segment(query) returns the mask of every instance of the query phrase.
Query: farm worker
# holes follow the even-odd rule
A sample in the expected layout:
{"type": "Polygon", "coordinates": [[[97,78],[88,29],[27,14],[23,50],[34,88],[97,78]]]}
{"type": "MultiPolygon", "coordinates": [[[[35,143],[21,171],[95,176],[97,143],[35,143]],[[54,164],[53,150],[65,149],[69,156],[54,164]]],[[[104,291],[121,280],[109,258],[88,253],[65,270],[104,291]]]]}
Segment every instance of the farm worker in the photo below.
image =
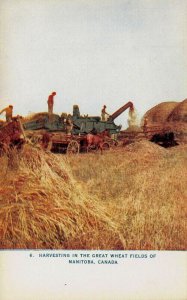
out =
{"type": "Polygon", "coordinates": [[[144,132],[147,132],[148,118],[146,117],[145,116],[144,121],[143,128],[144,132]]]}
{"type": "Polygon", "coordinates": [[[48,111],[49,115],[53,114],[54,99],[53,99],[56,94],[56,92],[51,92],[53,93],[49,95],[47,103],[48,103],[48,111]]]}
{"type": "Polygon", "coordinates": [[[96,128],[94,126],[93,128],[90,132],[91,134],[96,135],[98,134],[96,133],[98,133],[96,128]]]}
{"type": "Polygon", "coordinates": [[[109,115],[106,111],[106,105],[104,105],[101,111],[101,120],[103,121],[107,121],[107,116],[109,116],[109,115]]]}
{"type": "Polygon", "coordinates": [[[148,123],[148,118],[146,116],[144,119],[144,127],[147,127],[148,123]]]}
{"type": "Polygon", "coordinates": [[[73,129],[73,125],[70,113],[67,117],[66,122],[66,131],[67,135],[71,135],[72,129],[73,129]]]}
{"type": "Polygon", "coordinates": [[[6,114],[6,121],[9,122],[12,120],[13,112],[13,107],[14,106],[10,105],[9,106],[3,109],[0,113],[1,115],[4,111],[6,114]]]}

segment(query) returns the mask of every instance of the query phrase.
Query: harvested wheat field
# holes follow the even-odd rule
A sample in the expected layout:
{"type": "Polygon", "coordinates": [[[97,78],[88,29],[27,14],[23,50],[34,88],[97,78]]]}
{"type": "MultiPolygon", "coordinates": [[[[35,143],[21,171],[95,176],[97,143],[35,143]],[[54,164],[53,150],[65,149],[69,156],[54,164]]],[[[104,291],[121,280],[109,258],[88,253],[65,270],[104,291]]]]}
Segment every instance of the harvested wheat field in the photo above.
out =
{"type": "Polygon", "coordinates": [[[186,209],[187,191],[186,187],[187,169],[187,150],[186,145],[169,149],[165,149],[145,140],[116,150],[106,151],[103,155],[96,153],[82,154],[73,156],[57,155],[27,146],[26,145],[21,153],[13,152],[7,156],[0,157],[1,169],[0,195],[1,207],[1,217],[0,232],[1,248],[28,249],[125,249],[182,250],[186,249],[186,209]]]}
{"type": "Polygon", "coordinates": [[[186,206],[187,194],[187,145],[166,149],[159,146],[148,141],[140,141],[123,148],[115,152],[109,152],[103,156],[99,155],[89,155],[86,160],[83,156],[70,159],[74,177],[82,184],[84,185],[88,193],[96,195],[99,203],[104,203],[107,211],[113,221],[117,226],[118,230],[123,238],[124,249],[154,249],[181,250],[186,249],[186,222],[187,210],[186,206]]]}

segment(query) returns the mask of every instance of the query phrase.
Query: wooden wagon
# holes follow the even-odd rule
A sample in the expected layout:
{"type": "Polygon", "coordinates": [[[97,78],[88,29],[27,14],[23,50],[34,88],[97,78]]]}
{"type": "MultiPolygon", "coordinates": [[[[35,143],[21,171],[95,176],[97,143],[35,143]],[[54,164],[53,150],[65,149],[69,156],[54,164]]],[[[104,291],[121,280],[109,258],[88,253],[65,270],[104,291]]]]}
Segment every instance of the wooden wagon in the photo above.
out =
{"type": "MultiPolygon", "coordinates": [[[[27,138],[30,139],[31,143],[34,145],[41,147],[45,150],[50,151],[57,153],[76,154],[80,152],[88,152],[97,151],[98,149],[97,145],[93,144],[88,147],[87,138],[88,134],[80,135],[75,135],[71,134],[69,135],[64,132],[60,131],[53,132],[42,130],[38,130],[36,131],[27,131],[26,134],[27,138]]],[[[114,140],[108,137],[107,137],[102,140],[102,149],[104,150],[108,150],[113,146],[114,142],[114,140]]]]}

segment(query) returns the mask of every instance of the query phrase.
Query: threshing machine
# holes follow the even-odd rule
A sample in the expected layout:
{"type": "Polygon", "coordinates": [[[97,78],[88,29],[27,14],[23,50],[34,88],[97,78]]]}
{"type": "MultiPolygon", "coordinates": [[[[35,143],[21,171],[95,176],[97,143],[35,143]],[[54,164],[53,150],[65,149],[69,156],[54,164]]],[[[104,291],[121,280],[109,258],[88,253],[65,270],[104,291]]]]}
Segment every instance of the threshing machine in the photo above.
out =
{"type": "Polygon", "coordinates": [[[121,126],[115,125],[114,120],[128,108],[131,110],[133,109],[133,102],[128,102],[123,106],[116,111],[111,115],[109,117],[107,121],[102,121],[100,116],[81,116],[78,104],[73,106],[73,114],[68,116],[64,113],[60,116],[56,114],[51,115],[50,117],[48,113],[42,113],[44,114],[39,113],[37,118],[37,113],[33,119],[23,122],[23,126],[25,130],[39,130],[43,129],[49,132],[58,131],[62,132],[66,132],[66,126],[67,128],[66,119],[67,117],[70,118],[73,125],[72,132],[73,135],[87,134],[93,130],[96,130],[98,133],[108,129],[110,134],[116,134],[120,132],[121,126]]]}

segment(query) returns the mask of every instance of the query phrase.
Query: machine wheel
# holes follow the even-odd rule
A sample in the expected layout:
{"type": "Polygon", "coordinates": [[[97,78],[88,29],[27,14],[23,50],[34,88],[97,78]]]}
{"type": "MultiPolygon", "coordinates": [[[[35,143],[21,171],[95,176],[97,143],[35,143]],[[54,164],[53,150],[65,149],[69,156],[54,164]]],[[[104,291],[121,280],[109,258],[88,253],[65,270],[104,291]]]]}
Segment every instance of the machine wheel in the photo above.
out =
{"type": "Polygon", "coordinates": [[[44,133],[41,140],[43,150],[47,151],[51,151],[53,144],[52,139],[48,133],[44,133]]]}
{"type": "Polygon", "coordinates": [[[117,140],[111,139],[111,141],[108,141],[109,145],[114,148],[118,146],[119,144],[119,142],[117,140]]]}
{"type": "Polygon", "coordinates": [[[102,145],[102,149],[105,151],[106,150],[110,150],[110,144],[108,142],[104,142],[102,145]]]}
{"type": "Polygon", "coordinates": [[[69,142],[66,153],[69,154],[78,154],[79,152],[79,147],[80,149],[79,143],[75,140],[73,140],[69,142]]]}
{"type": "Polygon", "coordinates": [[[116,140],[113,140],[113,146],[117,147],[119,144],[120,143],[116,140]]]}
{"type": "Polygon", "coordinates": [[[94,145],[91,145],[87,147],[87,153],[90,152],[88,153],[92,152],[93,153],[97,151],[98,150],[98,146],[94,145]]]}

